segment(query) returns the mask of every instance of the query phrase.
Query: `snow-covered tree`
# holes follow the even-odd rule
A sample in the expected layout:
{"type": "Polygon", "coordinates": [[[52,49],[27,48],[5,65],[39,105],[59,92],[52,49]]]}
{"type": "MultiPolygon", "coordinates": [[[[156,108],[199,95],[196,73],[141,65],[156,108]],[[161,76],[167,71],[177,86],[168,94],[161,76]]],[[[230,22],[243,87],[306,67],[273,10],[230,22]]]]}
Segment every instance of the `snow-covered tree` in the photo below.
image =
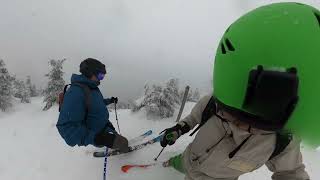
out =
{"type": "Polygon", "coordinates": [[[30,92],[30,96],[33,97],[37,97],[39,95],[38,91],[36,87],[37,86],[33,84],[31,87],[30,92]]]}
{"type": "Polygon", "coordinates": [[[145,92],[146,93],[144,98],[143,103],[144,107],[146,108],[147,114],[148,119],[152,119],[157,117],[164,118],[163,115],[164,113],[165,115],[165,111],[161,105],[165,103],[161,101],[164,99],[162,98],[163,94],[163,90],[162,86],[158,85],[152,85],[150,89],[147,84],[147,88],[145,92]]]}
{"type": "Polygon", "coordinates": [[[39,87],[36,92],[37,92],[38,96],[45,96],[45,93],[43,87],[39,87]]]}
{"type": "Polygon", "coordinates": [[[179,87],[178,79],[171,79],[168,81],[163,85],[148,85],[150,84],[145,85],[144,90],[144,96],[137,100],[135,104],[134,105],[133,111],[137,111],[144,107],[146,110],[148,119],[159,118],[165,118],[172,117],[174,113],[176,105],[180,103],[179,92],[178,86],[179,87]]]}
{"type": "Polygon", "coordinates": [[[64,72],[62,71],[63,69],[63,64],[66,59],[61,59],[63,60],[51,60],[50,59],[49,64],[51,67],[51,71],[45,76],[49,78],[49,81],[44,91],[44,101],[46,104],[43,110],[47,110],[51,108],[57,101],[58,94],[63,91],[63,90],[65,83],[63,76],[64,72]]]}
{"type": "Polygon", "coordinates": [[[199,89],[196,89],[192,95],[191,100],[193,102],[198,102],[200,99],[200,94],[199,89]]]}
{"type": "Polygon", "coordinates": [[[12,86],[12,78],[9,73],[3,60],[1,58],[0,61],[0,108],[2,111],[6,111],[8,109],[12,106],[12,90],[11,92],[12,86]]]}
{"type": "MultiPolygon", "coordinates": [[[[190,89],[187,96],[187,101],[191,102],[195,102],[199,101],[200,97],[200,93],[198,88],[194,90],[193,91],[190,87],[190,89]]],[[[183,99],[184,94],[184,90],[181,90],[179,93],[180,99],[183,99]]]]}
{"type": "Polygon", "coordinates": [[[13,80],[14,86],[13,90],[14,92],[13,96],[20,99],[22,103],[30,103],[30,93],[24,81],[17,79],[14,77],[14,82],[13,80]]]}
{"type": "Polygon", "coordinates": [[[22,85],[23,87],[22,82],[23,81],[16,79],[15,75],[13,78],[14,79],[13,84],[13,96],[16,98],[20,98],[18,99],[22,98],[22,92],[21,94],[22,90],[22,85]]]}
{"type": "MultiPolygon", "coordinates": [[[[130,104],[127,102],[119,101],[116,106],[117,109],[130,109],[130,104]]],[[[110,110],[110,111],[114,109],[115,107],[114,103],[113,103],[109,105],[108,106],[108,110],[110,110]]]]}
{"type": "Polygon", "coordinates": [[[172,79],[168,80],[164,89],[163,88],[164,98],[169,100],[169,102],[176,104],[180,104],[181,102],[181,100],[179,96],[179,80],[177,79],[172,79]]]}
{"type": "Polygon", "coordinates": [[[32,83],[31,82],[31,77],[29,76],[28,75],[26,80],[25,85],[27,89],[30,93],[31,94],[32,83]]]}
{"type": "Polygon", "coordinates": [[[38,93],[35,85],[33,83],[32,85],[31,77],[29,76],[27,76],[26,85],[26,87],[30,94],[30,97],[34,97],[38,96],[38,93]]]}

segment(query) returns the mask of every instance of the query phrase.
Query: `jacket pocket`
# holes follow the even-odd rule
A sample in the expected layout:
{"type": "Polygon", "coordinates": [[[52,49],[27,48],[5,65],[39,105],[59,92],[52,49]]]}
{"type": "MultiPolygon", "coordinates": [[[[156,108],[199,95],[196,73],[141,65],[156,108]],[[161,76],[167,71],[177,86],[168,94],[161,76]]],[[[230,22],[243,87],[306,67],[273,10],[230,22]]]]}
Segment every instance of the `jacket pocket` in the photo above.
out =
{"type": "Polygon", "coordinates": [[[245,173],[250,172],[255,170],[259,167],[259,163],[256,162],[242,157],[236,156],[231,159],[230,159],[226,165],[226,169],[227,168],[237,171],[242,174],[245,173]]]}

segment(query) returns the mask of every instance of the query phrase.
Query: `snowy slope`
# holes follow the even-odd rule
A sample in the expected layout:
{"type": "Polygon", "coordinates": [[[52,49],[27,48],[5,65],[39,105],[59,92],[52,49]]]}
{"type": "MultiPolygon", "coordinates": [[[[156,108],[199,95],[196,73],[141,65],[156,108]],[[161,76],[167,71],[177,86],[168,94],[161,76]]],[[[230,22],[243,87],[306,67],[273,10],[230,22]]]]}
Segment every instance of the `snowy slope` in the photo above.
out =
{"type": "MultiPolygon", "coordinates": [[[[14,112],[4,113],[0,113],[0,120],[1,124],[0,129],[1,146],[0,155],[0,179],[3,180],[74,180],[97,180],[102,179],[103,167],[103,159],[97,159],[93,158],[91,153],[95,148],[91,146],[87,147],[77,147],[73,148],[66,146],[56,130],[55,125],[58,115],[56,107],[46,112],[41,111],[42,104],[40,99],[33,99],[32,104],[30,105],[19,104],[15,107],[14,112]]],[[[153,167],[147,170],[134,170],[127,174],[120,173],[120,166],[129,163],[145,163],[152,162],[154,157],[158,154],[161,149],[160,144],[155,144],[134,153],[108,158],[108,180],[174,180],[183,179],[183,175],[170,168],[153,167]]],[[[151,128],[156,133],[175,124],[173,119],[158,121],[146,120],[144,113],[133,114],[127,110],[119,110],[118,113],[121,130],[124,136],[133,137],[151,128]]],[[[320,176],[318,169],[320,166],[320,154],[314,151],[304,149],[304,156],[308,171],[313,179],[318,179],[320,176]]],[[[169,157],[182,152],[192,139],[186,136],[178,141],[174,146],[166,149],[158,161],[165,160],[169,157]]],[[[265,167],[259,170],[240,178],[240,180],[269,180],[271,175],[265,167]]],[[[184,116],[188,114],[194,104],[188,103],[185,109],[184,116]]],[[[110,119],[115,120],[113,110],[110,119]]]]}

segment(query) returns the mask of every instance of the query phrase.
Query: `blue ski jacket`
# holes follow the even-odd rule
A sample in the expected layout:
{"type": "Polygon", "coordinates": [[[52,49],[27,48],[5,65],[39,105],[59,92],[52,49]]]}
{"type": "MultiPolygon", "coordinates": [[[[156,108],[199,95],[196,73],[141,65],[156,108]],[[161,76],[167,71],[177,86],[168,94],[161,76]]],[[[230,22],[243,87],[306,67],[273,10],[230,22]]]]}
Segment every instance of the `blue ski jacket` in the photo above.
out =
{"type": "Polygon", "coordinates": [[[111,99],[104,99],[98,87],[99,83],[89,79],[83,75],[79,75],[73,74],[71,78],[71,84],[70,88],[65,92],[63,103],[61,107],[61,111],[56,126],[60,134],[68,145],[73,146],[77,145],[80,146],[95,145],[94,142],[95,135],[100,132],[105,128],[106,132],[115,132],[109,127],[106,126],[109,121],[109,114],[108,110],[106,106],[111,104],[111,99]],[[85,91],[81,87],[76,85],[71,85],[76,82],[81,83],[87,85],[91,89],[90,96],[90,105],[87,117],[86,123],[84,123],[85,116],[86,110],[86,106],[85,91]]]}

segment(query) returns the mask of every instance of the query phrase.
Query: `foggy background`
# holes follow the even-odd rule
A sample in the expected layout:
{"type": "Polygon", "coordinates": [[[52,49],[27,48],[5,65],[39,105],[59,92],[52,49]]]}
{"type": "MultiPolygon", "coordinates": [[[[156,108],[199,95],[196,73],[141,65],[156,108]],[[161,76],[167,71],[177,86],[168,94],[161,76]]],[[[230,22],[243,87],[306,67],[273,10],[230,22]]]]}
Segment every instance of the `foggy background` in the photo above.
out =
{"type": "MultiPolygon", "coordinates": [[[[122,100],[134,99],[141,94],[144,84],[148,81],[161,82],[173,77],[181,79],[181,85],[189,84],[193,88],[198,88],[203,92],[211,92],[212,68],[216,49],[221,36],[230,23],[246,12],[263,4],[282,1],[252,0],[135,0],[31,0],[26,1],[20,0],[0,0],[0,58],[4,60],[10,73],[24,79],[27,74],[31,76],[33,83],[42,88],[46,87],[47,79],[43,76],[49,71],[48,64],[49,59],[67,59],[64,66],[66,84],[68,83],[72,73],[78,73],[80,62],[88,57],[99,59],[107,66],[107,76],[100,86],[102,93],[106,96],[118,96],[122,100]]],[[[297,2],[307,3],[320,8],[320,0],[301,0],[297,2]]]]}

